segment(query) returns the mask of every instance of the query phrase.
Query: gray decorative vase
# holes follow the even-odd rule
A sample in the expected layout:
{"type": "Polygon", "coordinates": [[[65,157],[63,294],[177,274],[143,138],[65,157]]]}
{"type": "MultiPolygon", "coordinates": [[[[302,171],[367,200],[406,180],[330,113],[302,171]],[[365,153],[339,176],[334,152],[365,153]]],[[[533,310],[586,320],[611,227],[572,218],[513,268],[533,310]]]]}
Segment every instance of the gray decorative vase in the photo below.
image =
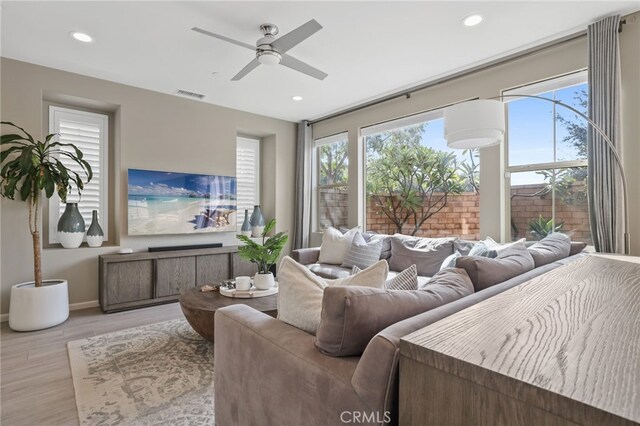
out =
{"type": "Polygon", "coordinates": [[[76,248],[80,246],[83,240],[85,233],[85,223],[83,218],[78,209],[78,203],[66,203],[66,207],[58,222],[57,231],[58,240],[64,248],[76,248]]]}
{"type": "Polygon", "coordinates": [[[93,209],[92,214],[92,222],[86,234],[89,247],[100,247],[104,240],[104,233],[99,223],[98,218],[98,211],[93,209]]]}
{"type": "Polygon", "coordinates": [[[251,217],[250,222],[252,230],[252,237],[258,237],[262,236],[262,233],[265,225],[265,221],[263,216],[259,205],[255,205],[251,217]]]}
{"type": "Polygon", "coordinates": [[[249,219],[248,211],[246,208],[244,211],[244,220],[241,229],[241,234],[247,236],[247,237],[251,237],[252,233],[252,228],[249,219]]]}

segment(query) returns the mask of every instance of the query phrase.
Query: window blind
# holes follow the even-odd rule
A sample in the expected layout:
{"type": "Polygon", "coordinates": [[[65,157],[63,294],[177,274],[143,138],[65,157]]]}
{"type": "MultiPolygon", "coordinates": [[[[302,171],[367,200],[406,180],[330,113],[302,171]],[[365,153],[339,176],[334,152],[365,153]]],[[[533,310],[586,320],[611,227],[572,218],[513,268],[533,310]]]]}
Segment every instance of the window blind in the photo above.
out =
{"type": "Polygon", "coordinates": [[[241,228],[244,218],[244,209],[248,210],[251,216],[254,206],[260,203],[259,193],[260,183],[260,140],[242,137],[237,137],[236,162],[237,192],[237,206],[238,212],[237,221],[238,229],[241,228]]]}
{"type": "MultiPolygon", "coordinates": [[[[61,143],[69,143],[74,145],[83,152],[83,159],[90,164],[93,174],[92,180],[83,187],[80,198],[74,184],[67,198],[67,202],[77,202],[79,210],[84,219],[86,228],[90,226],[92,219],[92,210],[98,210],[99,221],[106,238],[108,234],[108,213],[107,208],[108,192],[107,188],[108,134],[108,115],[98,114],[58,107],[50,107],[50,132],[59,134],[58,139],[61,143]]],[[[55,195],[50,202],[50,225],[49,240],[53,243],[57,242],[57,223],[65,208],[65,204],[55,195]]],[[[79,165],[66,156],[59,156],[58,159],[69,169],[77,173],[85,180],[86,176],[79,165]]],[[[73,148],[61,147],[67,151],[73,152],[73,148]]]]}

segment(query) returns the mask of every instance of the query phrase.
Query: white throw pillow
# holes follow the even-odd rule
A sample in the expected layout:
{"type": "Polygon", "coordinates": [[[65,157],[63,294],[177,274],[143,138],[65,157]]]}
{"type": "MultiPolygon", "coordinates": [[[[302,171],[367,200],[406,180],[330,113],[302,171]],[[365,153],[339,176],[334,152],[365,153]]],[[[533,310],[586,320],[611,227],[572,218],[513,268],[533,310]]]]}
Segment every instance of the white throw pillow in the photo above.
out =
{"type": "Polygon", "coordinates": [[[319,259],[319,263],[333,264],[338,265],[342,264],[346,255],[350,248],[353,240],[355,236],[359,231],[357,227],[350,230],[344,234],[331,226],[324,231],[322,244],[320,250],[319,259]]]}
{"type": "Polygon", "coordinates": [[[278,284],[279,288],[278,303],[278,319],[314,335],[319,325],[321,316],[323,291],[326,286],[361,286],[379,288],[384,288],[389,266],[386,261],[380,261],[358,274],[344,278],[333,280],[327,280],[316,275],[303,265],[299,264],[289,256],[285,256],[278,269],[278,284]]]}

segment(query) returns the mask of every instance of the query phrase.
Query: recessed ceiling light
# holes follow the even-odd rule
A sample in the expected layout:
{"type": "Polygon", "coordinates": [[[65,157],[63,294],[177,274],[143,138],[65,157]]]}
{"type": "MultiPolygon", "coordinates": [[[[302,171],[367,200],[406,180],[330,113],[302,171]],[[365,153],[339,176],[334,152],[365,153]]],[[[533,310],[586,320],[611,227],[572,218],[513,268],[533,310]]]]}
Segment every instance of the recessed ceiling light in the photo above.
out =
{"type": "Polygon", "coordinates": [[[474,15],[470,15],[465,18],[464,17],[463,23],[465,26],[469,26],[469,27],[478,25],[479,24],[483,21],[483,17],[481,15],[477,14],[472,14],[474,15]]]}
{"type": "Polygon", "coordinates": [[[303,100],[303,97],[298,95],[294,96],[292,96],[291,99],[295,101],[299,101],[303,100]]]}
{"type": "Polygon", "coordinates": [[[75,39],[82,42],[89,43],[93,41],[92,37],[87,34],[80,32],[71,32],[70,35],[75,39]]]}

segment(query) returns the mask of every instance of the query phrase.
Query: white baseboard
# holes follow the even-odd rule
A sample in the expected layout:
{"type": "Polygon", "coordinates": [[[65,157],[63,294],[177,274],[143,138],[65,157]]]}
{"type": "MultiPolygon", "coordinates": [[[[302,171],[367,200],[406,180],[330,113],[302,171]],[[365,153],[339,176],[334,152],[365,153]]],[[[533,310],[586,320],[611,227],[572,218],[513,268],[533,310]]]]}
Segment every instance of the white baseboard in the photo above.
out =
{"type": "MultiPolygon", "coordinates": [[[[71,311],[84,309],[96,307],[99,307],[99,302],[98,300],[94,300],[92,301],[82,302],[71,304],[69,306],[69,310],[71,311]]],[[[0,322],[7,322],[9,319],[9,313],[0,315],[0,322]]]]}

